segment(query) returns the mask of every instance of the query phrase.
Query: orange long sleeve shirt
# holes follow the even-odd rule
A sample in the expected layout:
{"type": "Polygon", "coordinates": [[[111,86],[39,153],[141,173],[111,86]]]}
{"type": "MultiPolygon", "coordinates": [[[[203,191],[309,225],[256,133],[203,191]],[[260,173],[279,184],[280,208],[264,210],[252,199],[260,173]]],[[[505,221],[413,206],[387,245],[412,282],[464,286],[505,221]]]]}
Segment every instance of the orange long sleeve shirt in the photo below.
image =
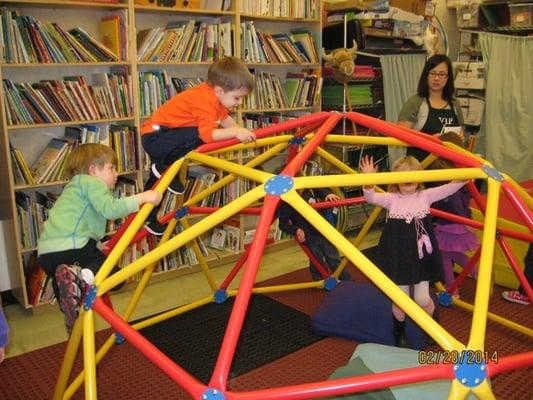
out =
{"type": "Polygon", "coordinates": [[[228,109],[223,106],[219,101],[212,87],[205,82],[195,87],[182,92],[173,97],[156,110],[149,119],[142,124],[141,131],[141,136],[155,131],[158,126],[164,126],[169,128],[188,127],[198,127],[200,139],[205,143],[213,142],[213,130],[219,127],[220,121],[224,120],[228,115],[228,109]]]}

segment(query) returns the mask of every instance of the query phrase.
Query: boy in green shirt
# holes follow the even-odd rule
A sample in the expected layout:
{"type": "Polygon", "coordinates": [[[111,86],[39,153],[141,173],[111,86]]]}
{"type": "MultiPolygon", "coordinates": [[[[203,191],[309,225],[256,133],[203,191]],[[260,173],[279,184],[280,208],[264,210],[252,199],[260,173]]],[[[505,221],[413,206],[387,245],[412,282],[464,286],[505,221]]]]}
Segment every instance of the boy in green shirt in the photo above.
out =
{"type": "Polygon", "coordinates": [[[114,152],[110,147],[100,144],[84,144],[74,149],[68,159],[67,173],[71,178],[49,213],[38,242],[38,260],[45,271],[53,280],[54,293],[59,300],[61,310],[65,315],[67,330],[70,332],[78,315],[78,309],[83,295],[84,281],[89,280],[97,273],[106,257],[100,249],[100,241],[104,238],[107,220],[112,220],[123,217],[138,210],[143,203],[160,204],[161,194],[152,189],[129,197],[115,198],[111,190],[115,187],[118,175],[116,169],[117,160],[114,152]],[[82,266],[84,270],[72,264],[82,266]]]}

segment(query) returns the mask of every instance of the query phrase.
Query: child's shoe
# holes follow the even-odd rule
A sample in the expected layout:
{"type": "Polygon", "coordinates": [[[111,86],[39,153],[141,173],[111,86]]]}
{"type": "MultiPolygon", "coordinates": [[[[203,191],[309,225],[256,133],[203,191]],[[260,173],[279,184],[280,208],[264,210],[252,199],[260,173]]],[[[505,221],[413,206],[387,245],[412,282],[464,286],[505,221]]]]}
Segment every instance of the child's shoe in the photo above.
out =
{"type": "Polygon", "coordinates": [[[65,316],[65,323],[69,335],[79,314],[79,307],[83,298],[86,284],[83,279],[82,270],[80,266],[72,266],[65,264],[60,264],[56,270],[55,277],[59,290],[59,301],[60,307],[65,316]]]}
{"type": "Polygon", "coordinates": [[[149,216],[147,220],[145,222],[145,229],[150,233],[155,236],[162,236],[166,228],[166,226],[160,223],[156,216],[154,219],[149,216]]]}
{"type": "Polygon", "coordinates": [[[506,300],[510,302],[511,302],[524,305],[529,305],[530,303],[529,299],[526,295],[522,294],[518,291],[505,291],[502,293],[502,297],[506,300]]]}
{"type": "MultiPolygon", "coordinates": [[[[171,193],[176,194],[183,194],[185,191],[184,183],[180,180],[180,173],[178,173],[178,174],[174,179],[169,185],[168,189],[171,193]]],[[[160,166],[158,167],[155,163],[151,165],[152,173],[159,179],[164,171],[162,171],[160,166]]]]}

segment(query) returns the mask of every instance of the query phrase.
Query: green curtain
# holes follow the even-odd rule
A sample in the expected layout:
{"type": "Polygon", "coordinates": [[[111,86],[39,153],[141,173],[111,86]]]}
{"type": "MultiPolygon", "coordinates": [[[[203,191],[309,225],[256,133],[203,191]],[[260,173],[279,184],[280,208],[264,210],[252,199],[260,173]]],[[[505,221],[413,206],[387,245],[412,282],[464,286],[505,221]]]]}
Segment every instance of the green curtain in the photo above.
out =
{"type": "Polygon", "coordinates": [[[480,33],[479,42],[486,68],[485,113],[478,139],[479,147],[475,148],[499,170],[508,174],[518,182],[533,178],[533,60],[533,38],[509,36],[498,34],[480,33]]]}
{"type": "Polygon", "coordinates": [[[380,60],[382,67],[384,92],[386,116],[386,120],[392,122],[397,122],[397,118],[403,104],[406,100],[417,92],[417,87],[419,78],[424,66],[426,58],[426,54],[407,54],[405,55],[390,55],[380,56],[380,60]]]}
{"type": "MultiPolygon", "coordinates": [[[[417,92],[418,81],[424,66],[426,58],[426,54],[407,54],[403,55],[388,55],[380,56],[380,60],[382,67],[386,120],[390,122],[397,122],[398,115],[402,106],[406,100],[417,92]]],[[[405,155],[405,148],[401,147],[389,146],[389,164],[391,165],[398,158],[405,155]]]]}

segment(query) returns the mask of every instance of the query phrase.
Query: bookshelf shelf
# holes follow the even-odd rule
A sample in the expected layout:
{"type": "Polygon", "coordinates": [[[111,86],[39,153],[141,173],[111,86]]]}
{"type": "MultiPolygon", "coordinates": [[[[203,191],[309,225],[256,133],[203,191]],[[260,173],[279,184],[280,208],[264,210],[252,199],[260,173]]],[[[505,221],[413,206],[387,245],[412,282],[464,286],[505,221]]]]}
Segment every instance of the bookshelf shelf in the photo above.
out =
{"type": "Polygon", "coordinates": [[[268,16],[248,14],[240,14],[241,19],[246,20],[254,20],[271,21],[275,22],[294,23],[308,23],[313,24],[320,23],[319,19],[300,18],[280,17],[268,16]]]}
{"type": "Polygon", "coordinates": [[[48,127],[61,127],[74,125],[87,124],[100,124],[104,123],[125,122],[132,121],[136,118],[133,116],[129,116],[131,117],[115,118],[110,119],[88,120],[66,121],[64,122],[44,124],[22,125],[7,125],[7,130],[28,129],[34,129],[48,127]]]}
{"type": "MultiPolygon", "coordinates": [[[[31,305],[26,286],[27,262],[36,253],[35,234],[28,240],[28,234],[19,223],[19,196],[28,196],[34,199],[38,193],[59,193],[68,180],[57,180],[61,175],[53,176],[54,181],[36,184],[23,184],[32,180],[21,180],[17,178],[12,160],[11,144],[23,152],[28,161],[36,159],[49,138],[63,138],[64,130],[86,126],[109,127],[127,125],[138,129],[145,118],[140,89],[142,74],[168,70],[169,79],[205,76],[211,61],[166,62],[162,61],[139,61],[138,50],[141,40],[138,35],[142,30],[164,28],[169,24],[196,21],[195,30],[201,23],[226,25],[231,33],[223,44],[231,49],[231,55],[239,57],[245,44],[242,38],[245,24],[257,23],[258,31],[275,35],[290,35],[292,30],[307,31],[315,45],[314,52],[319,53],[320,43],[313,36],[321,33],[321,20],[317,18],[300,18],[260,16],[242,12],[243,1],[233,0],[231,9],[227,11],[146,6],[134,4],[134,0],[121,0],[116,4],[85,1],[51,0],[0,0],[0,8],[49,23],[57,22],[65,31],[79,27],[100,41],[100,22],[104,17],[121,15],[126,25],[120,37],[127,51],[119,56],[125,61],[78,62],[78,59],[107,59],[103,58],[67,58],[77,62],[42,62],[43,58],[29,57],[36,63],[23,63],[28,57],[0,57],[0,80],[23,85],[37,83],[42,80],[61,80],[75,76],[87,78],[87,85],[95,84],[99,75],[127,76],[127,88],[132,98],[131,107],[122,113],[83,113],[89,116],[129,115],[125,117],[99,119],[79,120],[81,113],[69,121],[31,124],[27,121],[57,121],[67,117],[35,119],[11,118],[13,125],[8,125],[7,96],[4,87],[0,87],[0,124],[2,136],[0,143],[0,163],[8,167],[0,170],[0,191],[5,196],[2,200],[5,205],[5,244],[11,276],[17,276],[12,292],[24,308],[47,308],[44,304],[31,305]]],[[[322,68],[316,57],[289,58],[316,62],[250,62],[246,64],[258,75],[282,82],[289,77],[304,81],[310,78],[306,75],[322,68]]],[[[232,115],[241,124],[245,118],[253,119],[262,114],[273,124],[276,118],[294,117],[304,112],[319,111],[319,101],[310,106],[265,108],[261,102],[250,103],[253,107],[246,106],[232,115]]],[[[134,181],[140,189],[145,176],[144,158],[139,135],[135,133],[135,164],[126,164],[127,170],[118,174],[126,182],[134,181]],[[134,165],[137,169],[131,170],[128,166],[134,165]]],[[[207,246],[209,254],[206,258],[210,266],[214,267],[236,261],[241,253],[228,250],[220,251],[207,246]]],[[[180,265],[176,268],[154,273],[155,282],[199,271],[199,265],[180,265]]],[[[239,216],[240,243],[236,248],[243,249],[244,232],[252,227],[252,216],[239,216]]],[[[251,158],[248,154],[235,152],[221,157],[239,163],[251,158]]],[[[290,245],[291,240],[282,240],[266,246],[270,252],[274,247],[290,245]]],[[[320,0],[298,0],[299,5],[312,1],[316,10],[322,7],[320,0]]],[[[303,102],[285,103],[291,105],[310,104],[303,95],[303,102]]],[[[209,233],[201,239],[208,246],[209,233]]],[[[200,58],[188,57],[183,59],[205,60],[202,53],[200,58]]],[[[112,234],[117,227],[106,229],[112,234]]],[[[204,217],[199,215],[192,218],[198,220],[204,217]]],[[[158,59],[147,57],[142,59],[158,59]]]]}
{"type": "Polygon", "coordinates": [[[131,63],[127,61],[121,61],[119,62],[91,62],[69,63],[1,63],[0,68],[6,69],[11,68],[33,68],[37,67],[41,68],[43,67],[54,68],[63,67],[67,68],[76,67],[88,67],[86,68],[101,66],[129,66],[131,63]]]}
{"type": "Polygon", "coordinates": [[[73,1],[57,0],[44,2],[40,0],[0,0],[0,4],[8,6],[39,8],[55,8],[78,9],[110,10],[127,9],[129,5],[126,3],[118,3],[114,4],[110,3],[88,2],[82,1],[73,1]]]}
{"type": "Polygon", "coordinates": [[[206,15],[211,16],[235,16],[237,12],[231,11],[219,11],[215,10],[195,9],[186,9],[166,7],[158,7],[150,6],[134,5],[135,12],[139,12],[159,14],[163,13],[166,14],[178,14],[197,15],[202,16],[206,15]]]}

